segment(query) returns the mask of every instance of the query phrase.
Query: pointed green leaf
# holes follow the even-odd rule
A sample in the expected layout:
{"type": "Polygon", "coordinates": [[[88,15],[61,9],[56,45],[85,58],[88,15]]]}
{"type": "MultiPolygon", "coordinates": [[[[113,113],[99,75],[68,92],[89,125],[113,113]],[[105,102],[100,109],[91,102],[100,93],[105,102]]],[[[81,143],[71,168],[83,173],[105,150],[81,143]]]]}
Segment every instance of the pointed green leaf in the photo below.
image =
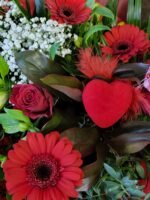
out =
{"type": "Polygon", "coordinates": [[[43,0],[35,0],[36,14],[38,17],[45,17],[46,13],[45,5],[45,1],[43,0]]]}
{"type": "Polygon", "coordinates": [[[50,55],[50,59],[53,60],[55,59],[56,53],[58,49],[60,46],[60,44],[59,43],[55,43],[51,46],[49,54],[50,55]]]}
{"type": "Polygon", "coordinates": [[[112,167],[105,163],[104,162],[104,167],[108,174],[114,178],[117,179],[119,178],[118,174],[112,167]]]}
{"type": "Polygon", "coordinates": [[[95,0],[87,0],[86,2],[86,6],[91,8],[91,10],[94,6],[95,2],[95,0]]]}
{"type": "Polygon", "coordinates": [[[5,111],[8,115],[9,116],[13,119],[16,120],[24,122],[29,125],[31,125],[32,124],[29,118],[30,117],[28,117],[25,115],[24,114],[21,110],[11,109],[5,109],[7,108],[4,109],[5,111]]]}
{"type": "Polygon", "coordinates": [[[44,77],[48,74],[54,73],[59,74],[64,74],[64,70],[55,62],[50,60],[44,55],[41,53],[37,51],[26,51],[18,53],[14,56],[16,57],[16,62],[23,74],[27,76],[29,80],[40,85],[43,85],[40,79],[44,77]]]}
{"type": "Polygon", "coordinates": [[[137,190],[134,188],[127,188],[127,191],[133,196],[140,197],[144,197],[145,195],[145,193],[139,190],[137,190]]]}
{"type": "Polygon", "coordinates": [[[88,39],[94,34],[98,32],[107,31],[105,30],[109,30],[111,29],[107,26],[100,24],[102,25],[96,25],[91,27],[85,35],[83,39],[85,44],[87,45],[88,43],[88,39]]]}
{"type": "Polygon", "coordinates": [[[28,20],[30,17],[30,16],[29,12],[22,7],[19,0],[12,0],[15,2],[23,16],[25,16],[28,20]]]}
{"type": "Polygon", "coordinates": [[[94,13],[99,14],[101,16],[107,17],[113,20],[114,20],[115,17],[114,16],[113,12],[109,9],[103,6],[99,7],[101,6],[97,7],[94,11],[94,13]]]}
{"type": "Polygon", "coordinates": [[[9,73],[9,67],[7,63],[1,55],[0,58],[0,73],[3,80],[4,80],[5,76],[9,73]]]}

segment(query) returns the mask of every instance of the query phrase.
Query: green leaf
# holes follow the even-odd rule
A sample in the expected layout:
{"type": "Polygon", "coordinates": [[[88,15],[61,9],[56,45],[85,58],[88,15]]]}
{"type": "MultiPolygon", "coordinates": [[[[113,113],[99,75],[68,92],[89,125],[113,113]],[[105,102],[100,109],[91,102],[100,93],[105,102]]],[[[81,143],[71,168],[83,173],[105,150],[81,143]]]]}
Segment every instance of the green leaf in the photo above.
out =
{"type": "Polygon", "coordinates": [[[134,188],[127,188],[127,191],[133,196],[140,197],[144,197],[145,195],[145,193],[141,191],[134,188]]]}
{"type": "Polygon", "coordinates": [[[150,193],[146,195],[144,199],[145,200],[149,200],[150,198],[150,193]]]}
{"type": "Polygon", "coordinates": [[[4,175],[3,170],[0,166],[0,180],[1,182],[4,178],[4,175]]]}
{"type": "Polygon", "coordinates": [[[113,76],[119,78],[117,77],[122,78],[130,78],[135,77],[141,79],[139,80],[143,80],[145,76],[145,75],[149,68],[149,64],[141,63],[130,63],[126,64],[122,64],[118,66],[114,72],[113,76]]]}
{"type": "Polygon", "coordinates": [[[45,5],[45,1],[43,0],[35,0],[36,14],[38,17],[45,17],[46,13],[45,5]]]}
{"type": "Polygon", "coordinates": [[[149,143],[150,145],[150,124],[149,122],[135,121],[133,122],[127,123],[118,129],[117,129],[114,131],[119,133],[121,134],[113,138],[109,141],[109,145],[116,151],[121,154],[130,154],[138,152],[145,148],[149,143]]]}
{"type": "Polygon", "coordinates": [[[64,76],[55,74],[51,74],[41,79],[42,82],[47,85],[54,89],[59,91],[59,92],[63,93],[69,97],[75,100],[76,101],[81,101],[81,97],[82,93],[80,89],[82,86],[81,82],[76,78],[71,76],[64,76]]]}
{"type": "Polygon", "coordinates": [[[150,37],[150,16],[149,16],[147,28],[147,32],[149,39],[150,37]]]}
{"type": "Polygon", "coordinates": [[[121,185],[118,183],[111,181],[105,181],[105,183],[107,187],[107,192],[110,193],[114,192],[114,191],[119,189],[121,185]]]}
{"type": "Polygon", "coordinates": [[[55,74],[50,74],[41,79],[43,83],[49,86],[56,85],[61,85],[70,87],[75,88],[81,88],[82,86],[81,82],[75,77],[70,76],[66,76],[55,74]]]}
{"type": "Polygon", "coordinates": [[[141,24],[141,16],[142,4],[142,0],[136,0],[135,2],[134,15],[134,25],[139,26],[140,28],[141,24]]]}
{"type": "Polygon", "coordinates": [[[17,53],[15,57],[16,57],[16,62],[23,74],[27,76],[29,80],[30,80],[35,83],[43,86],[43,85],[40,79],[44,77],[48,74],[54,73],[59,74],[64,74],[64,70],[55,62],[49,59],[44,55],[41,53],[37,51],[26,51],[18,53],[17,53]]]}
{"type": "Polygon", "coordinates": [[[8,91],[0,91],[0,110],[3,108],[9,97],[9,95],[8,91]]]}
{"type": "Polygon", "coordinates": [[[10,118],[20,121],[24,122],[29,125],[33,125],[32,124],[29,118],[30,117],[28,117],[25,115],[24,114],[21,110],[11,109],[5,109],[7,108],[4,109],[5,111],[8,115],[9,117],[10,115],[10,118]]]}
{"type": "Polygon", "coordinates": [[[0,154],[0,162],[2,163],[6,160],[6,156],[0,154]]]}
{"type": "Polygon", "coordinates": [[[127,17],[127,21],[129,24],[133,24],[134,18],[134,0],[129,0],[128,3],[128,8],[127,17]]]}
{"type": "Polygon", "coordinates": [[[17,110],[5,109],[6,113],[1,113],[0,116],[0,123],[2,126],[5,132],[9,134],[13,134],[19,132],[24,132],[31,129],[32,128],[34,128],[33,125],[28,117],[23,114],[22,111],[17,110]]]}
{"type": "Polygon", "coordinates": [[[56,110],[56,108],[53,114],[51,119],[42,127],[41,131],[44,133],[49,133],[49,132],[54,130],[63,131],[69,128],[76,126],[78,122],[78,117],[77,113],[76,113],[74,108],[71,107],[73,106],[68,107],[65,105],[64,104],[65,108],[65,113],[64,110],[56,110]]]}
{"type": "Polygon", "coordinates": [[[110,166],[108,164],[104,163],[104,167],[108,174],[112,177],[116,179],[119,179],[118,173],[110,166]]]}
{"type": "Polygon", "coordinates": [[[140,177],[140,178],[144,179],[145,177],[145,172],[143,168],[139,162],[136,162],[136,170],[138,174],[140,177]]]}
{"type": "Polygon", "coordinates": [[[141,24],[141,17],[142,1],[140,0],[135,0],[137,1],[131,0],[129,0],[128,3],[128,7],[127,18],[127,22],[130,24],[134,24],[135,26],[139,26],[140,28],[141,24]]]}
{"type": "Polygon", "coordinates": [[[93,162],[87,165],[84,165],[82,169],[84,173],[84,177],[82,186],[79,189],[78,187],[78,191],[85,191],[89,190],[91,186],[96,183],[97,179],[100,174],[103,164],[104,160],[106,156],[106,149],[104,145],[100,142],[97,141],[95,145],[94,153],[95,151],[96,153],[96,161],[93,162]]]}
{"type": "Polygon", "coordinates": [[[66,137],[70,139],[73,143],[75,147],[75,149],[79,150],[82,154],[83,157],[87,156],[92,153],[95,148],[95,146],[100,137],[100,134],[96,128],[70,128],[72,129],[68,129],[61,133],[61,135],[66,137]]]}
{"type": "Polygon", "coordinates": [[[51,46],[49,54],[50,55],[50,59],[53,60],[54,60],[58,49],[60,46],[60,44],[59,43],[55,43],[51,46]]]}
{"type": "Polygon", "coordinates": [[[92,9],[93,9],[95,2],[95,0],[87,0],[86,2],[86,6],[92,9]]]}
{"type": "Polygon", "coordinates": [[[88,42],[88,39],[95,33],[100,31],[100,32],[108,30],[109,30],[111,29],[107,26],[103,25],[94,25],[96,26],[92,26],[85,35],[84,37],[84,41],[87,46],[88,42]]]}
{"type": "Polygon", "coordinates": [[[7,63],[1,55],[0,58],[0,73],[3,80],[5,79],[5,77],[9,72],[9,67],[7,63]]]}
{"type": "Polygon", "coordinates": [[[12,119],[6,114],[0,114],[0,123],[2,126],[5,132],[9,134],[12,134],[20,131],[19,128],[19,122],[16,120],[12,119]]]}
{"type": "Polygon", "coordinates": [[[23,16],[25,16],[28,20],[30,17],[30,13],[22,7],[19,0],[13,0],[19,9],[23,16]]]}
{"type": "Polygon", "coordinates": [[[12,200],[12,197],[8,194],[6,194],[6,199],[8,200],[12,200]]]}
{"type": "Polygon", "coordinates": [[[130,180],[128,176],[127,177],[123,177],[122,182],[125,187],[130,187],[134,186],[139,182],[136,180],[130,180]]]}
{"type": "Polygon", "coordinates": [[[115,17],[112,11],[109,9],[103,6],[99,7],[97,7],[94,11],[94,13],[101,15],[99,16],[104,16],[108,18],[112,19],[112,22],[115,18],[115,17]]]}

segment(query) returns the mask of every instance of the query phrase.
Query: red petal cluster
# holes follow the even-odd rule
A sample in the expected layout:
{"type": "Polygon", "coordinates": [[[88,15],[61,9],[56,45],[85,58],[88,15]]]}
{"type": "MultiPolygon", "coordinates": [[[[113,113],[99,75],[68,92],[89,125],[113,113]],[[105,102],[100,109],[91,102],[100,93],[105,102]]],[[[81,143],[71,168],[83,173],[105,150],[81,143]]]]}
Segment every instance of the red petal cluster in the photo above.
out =
{"type": "Polygon", "coordinates": [[[81,155],[78,151],[74,150],[71,142],[66,138],[60,138],[59,132],[52,132],[44,137],[41,133],[28,133],[26,140],[21,140],[16,144],[14,146],[14,150],[9,151],[8,155],[8,159],[3,165],[5,176],[6,182],[6,186],[9,194],[13,195],[13,200],[19,200],[23,199],[32,200],[69,200],[69,197],[77,198],[78,194],[74,188],[82,184],[83,173],[80,167],[82,164],[81,155]]]}
{"type": "Polygon", "coordinates": [[[113,27],[111,31],[105,33],[105,39],[107,43],[107,45],[102,47],[102,52],[106,55],[110,54],[111,55],[116,57],[120,60],[124,62],[128,62],[130,59],[138,54],[142,54],[147,52],[149,47],[150,47],[150,42],[148,39],[147,35],[144,31],[133,25],[125,24],[127,25],[113,27]]]}
{"type": "Polygon", "coordinates": [[[90,78],[97,77],[102,77],[107,79],[111,79],[112,77],[113,72],[117,66],[118,61],[117,60],[116,58],[102,57],[95,55],[92,54],[92,49],[90,48],[86,48],[88,49],[84,49],[80,50],[79,57],[79,64],[78,62],[77,66],[79,70],[80,71],[88,77],[90,78]]]}
{"type": "Polygon", "coordinates": [[[46,4],[49,10],[50,10],[51,18],[52,19],[57,21],[60,23],[65,23],[73,25],[74,24],[80,24],[88,20],[90,16],[91,12],[91,10],[90,8],[86,6],[86,0],[46,0],[46,4]]]}

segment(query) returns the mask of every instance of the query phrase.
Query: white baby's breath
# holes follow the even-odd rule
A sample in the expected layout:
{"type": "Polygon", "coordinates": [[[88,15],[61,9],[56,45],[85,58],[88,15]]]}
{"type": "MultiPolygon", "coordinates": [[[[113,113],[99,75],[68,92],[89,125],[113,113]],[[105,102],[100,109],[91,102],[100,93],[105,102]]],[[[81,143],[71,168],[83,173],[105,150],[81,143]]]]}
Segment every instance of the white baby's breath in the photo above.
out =
{"type": "Polygon", "coordinates": [[[71,50],[69,47],[70,42],[69,41],[74,39],[74,35],[71,32],[72,26],[64,24],[60,24],[56,21],[48,20],[44,17],[40,18],[37,17],[33,18],[29,21],[24,17],[21,16],[19,11],[16,5],[12,2],[7,2],[3,0],[0,0],[0,6],[7,6],[10,8],[4,16],[0,16],[0,54],[5,58],[8,63],[10,70],[11,80],[19,83],[23,83],[27,81],[26,77],[21,74],[15,61],[14,53],[27,50],[39,50],[43,53],[48,56],[50,48],[56,41],[60,46],[57,52],[57,54],[63,57],[68,54],[71,54],[71,50]]]}

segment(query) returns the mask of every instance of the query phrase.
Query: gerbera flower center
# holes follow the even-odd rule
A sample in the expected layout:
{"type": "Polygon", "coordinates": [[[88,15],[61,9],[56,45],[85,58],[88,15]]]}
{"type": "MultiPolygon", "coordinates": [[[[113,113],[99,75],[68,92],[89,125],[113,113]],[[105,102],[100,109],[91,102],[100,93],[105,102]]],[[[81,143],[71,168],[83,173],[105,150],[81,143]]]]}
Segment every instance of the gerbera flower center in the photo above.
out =
{"type": "Polygon", "coordinates": [[[132,44],[128,41],[119,41],[121,42],[117,42],[117,43],[113,45],[114,50],[114,54],[117,54],[115,55],[120,54],[128,53],[132,48],[132,44]]]}
{"type": "Polygon", "coordinates": [[[72,17],[73,13],[72,9],[65,7],[63,8],[62,8],[61,12],[60,12],[62,16],[68,17],[66,18],[72,17]]]}
{"type": "Polygon", "coordinates": [[[48,187],[51,186],[55,186],[60,178],[60,165],[58,161],[52,156],[47,154],[38,154],[40,155],[35,155],[28,163],[26,168],[27,180],[30,185],[35,186],[36,186],[43,189],[48,187]]]}

